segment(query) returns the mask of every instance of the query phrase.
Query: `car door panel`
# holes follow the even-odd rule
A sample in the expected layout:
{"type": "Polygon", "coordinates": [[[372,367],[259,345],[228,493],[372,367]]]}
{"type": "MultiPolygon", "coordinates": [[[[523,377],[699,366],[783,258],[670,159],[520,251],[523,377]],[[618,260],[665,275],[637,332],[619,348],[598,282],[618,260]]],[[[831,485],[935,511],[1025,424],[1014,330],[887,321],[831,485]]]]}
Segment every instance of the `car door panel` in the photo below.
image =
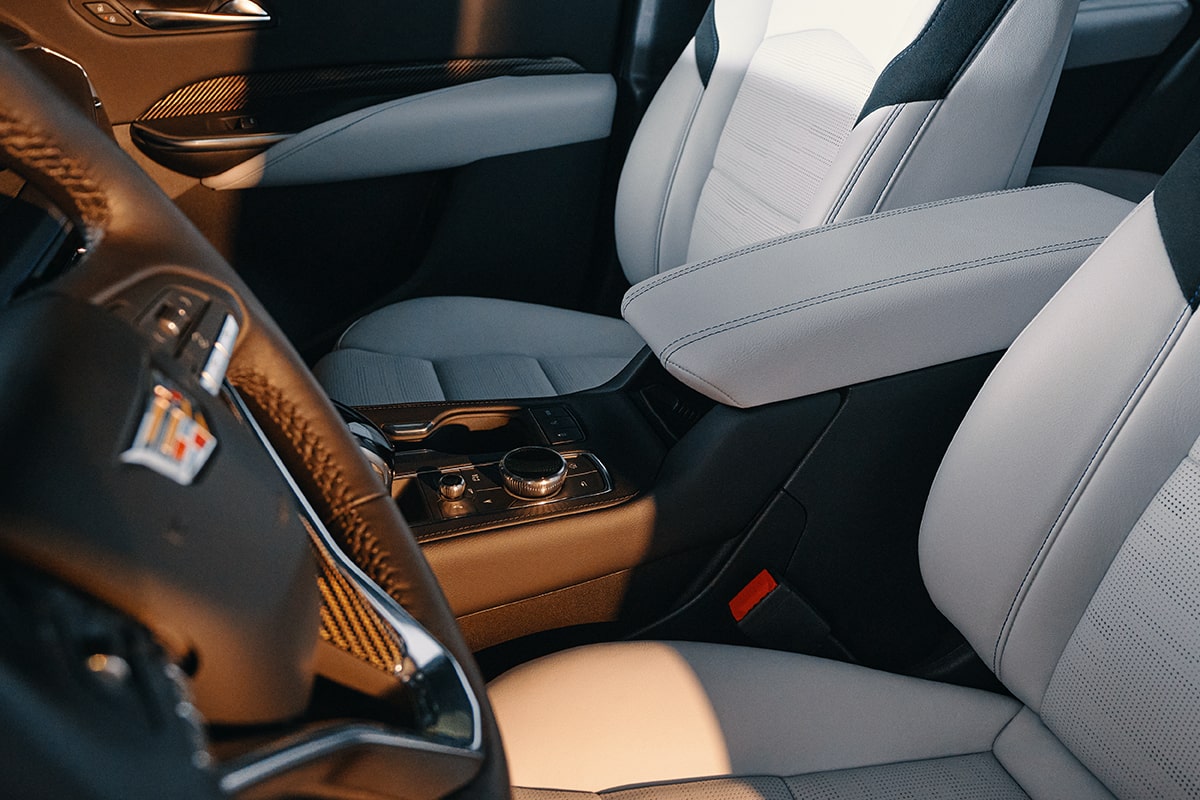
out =
{"type": "Polygon", "coordinates": [[[209,188],[228,189],[319,183],[422,172],[458,167],[487,158],[607,138],[611,129],[617,86],[610,75],[577,74],[495,78],[408,97],[346,114],[300,132],[274,145],[268,151],[204,181],[209,188]]]}
{"type": "Polygon", "coordinates": [[[1034,166],[1074,166],[1143,171],[1162,174],[1200,127],[1200,109],[1193,100],[1200,81],[1200,16],[1195,13],[1198,0],[1081,0],[1071,45],[1034,166]]]}
{"type": "MultiPolygon", "coordinates": [[[[620,3],[613,0],[567,6],[550,0],[462,0],[452,3],[383,2],[379,0],[353,0],[332,4],[324,0],[262,0],[276,23],[269,29],[124,36],[97,28],[63,0],[31,3],[26,0],[0,0],[0,18],[84,65],[114,124],[131,122],[173,91],[215,77],[324,67],[393,64],[450,65],[460,59],[557,56],[570,59],[589,72],[613,72],[613,46],[620,15],[620,3]]],[[[125,9],[154,3],[114,0],[112,5],[125,9]]]]}
{"type": "Polygon", "coordinates": [[[304,353],[317,357],[342,327],[371,305],[420,294],[468,294],[498,296],[579,308],[588,305],[599,274],[611,269],[611,174],[608,138],[613,119],[624,4],[619,0],[566,4],[553,0],[462,0],[434,3],[372,1],[256,0],[272,18],[268,27],[195,32],[150,31],[135,18],[137,9],[198,10],[207,0],[112,0],[108,5],[132,24],[111,26],[76,0],[0,0],[0,20],[82,64],[123,145],[239,269],[304,353]],[[226,192],[206,187],[197,179],[226,172],[245,162],[240,179],[211,182],[226,192]],[[257,179],[244,177],[266,162],[271,165],[257,179]],[[279,189],[246,187],[263,183],[289,184],[279,189]]]}
{"type": "Polygon", "coordinates": [[[1156,56],[1162,53],[1181,31],[1191,15],[1191,8],[1186,0],[1081,0],[1064,69],[1071,69],[1156,56]]]}
{"type": "MultiPolygon", "coordinates": [[[[156,102],[131,124],[132,137],[138,147],[159,163],[193,177],[209,177],[227,169],[296,134],[317,126],[326,131],[333,120],[359,110],[405,98],[405,106],[429,107],[419,96],[457,87],[458,106],[467,104],[462,95],[481,92],[473,83],[494,82],[501,77],[527,77],[570,76],[579,81],[583,68],[569,58],[466,59],[436,64],[364,65],[223,76],[184,86],[156,102]]],[[[407,148],[421,148],[422,143],[408,138],[392,141],[391,151],[399,141],[407,148]]],[[[444,122],[457,126],[463,120],[450,116],[444,122]]],[[[536,116],[537,109],[522,108],[522,113],[536,116]]],[[[529,121],[552,124],[558,120],[538,120],[533,116],[529,121]]]]}

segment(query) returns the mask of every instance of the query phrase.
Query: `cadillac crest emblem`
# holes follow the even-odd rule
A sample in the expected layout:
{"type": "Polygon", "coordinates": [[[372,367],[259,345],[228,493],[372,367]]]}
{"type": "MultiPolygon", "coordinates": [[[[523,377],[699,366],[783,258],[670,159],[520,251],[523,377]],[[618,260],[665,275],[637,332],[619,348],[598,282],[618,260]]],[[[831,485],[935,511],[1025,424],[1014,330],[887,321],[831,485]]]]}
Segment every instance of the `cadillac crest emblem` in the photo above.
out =
{"type": "Polygon", "coordinates": [[[130,448],[120,455],[121,462],[144,466],[183,486],[190,485],[216,448],[217,440],[210,430],[203,415],[185,393],[158,373],[154,373],[152,389],[140,423],[130,448]]]}

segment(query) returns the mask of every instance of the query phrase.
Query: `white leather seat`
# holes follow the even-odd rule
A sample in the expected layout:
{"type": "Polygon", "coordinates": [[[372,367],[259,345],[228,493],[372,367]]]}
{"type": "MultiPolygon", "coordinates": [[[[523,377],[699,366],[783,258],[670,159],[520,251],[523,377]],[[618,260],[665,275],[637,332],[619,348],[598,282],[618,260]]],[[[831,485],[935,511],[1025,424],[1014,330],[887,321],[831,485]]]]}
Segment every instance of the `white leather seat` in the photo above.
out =
{"type": "Polygon", "coordinates": [[[558,798],[562,789],[621,798],[776,798],[780,800],[888,798],[1180,798],[1200,795],[1200,367],[1200,227],[1200,138],[1138,207],[1035,318],[997,366],[961,426],[942,464],[926,506],[919,545],[923,574],[932,598],[1014,696],[1009,697],[922,681],[804,656],[715,645],[638,642],[581,648],[541,659],[502,675],[489,689],[520,799],[558,798]]]}
{"type": "MultiPolygon", "coordinates": [[[[916,203],[1023,185],[1053,96],[1078,0],[714,0],[705,21],[662,85],[639,128],[623,170],[616,208],[617,252],[632,284],[674,267],[805,228],[916,203]]],[[[374,313],[352,328],[314,370],[334,398],[357,405],[565,394],[593,386],[616,374],[640,348],[638,338],[621,322],[584,314],[565,315],[497,301],[439,299],[436,316],[406,303],[374,313]],[[506,364],[520,362],[521,379],[510,380],[506,364]],[[526,334],[535,325],[542,333],[532,348],[526,334]]]]}

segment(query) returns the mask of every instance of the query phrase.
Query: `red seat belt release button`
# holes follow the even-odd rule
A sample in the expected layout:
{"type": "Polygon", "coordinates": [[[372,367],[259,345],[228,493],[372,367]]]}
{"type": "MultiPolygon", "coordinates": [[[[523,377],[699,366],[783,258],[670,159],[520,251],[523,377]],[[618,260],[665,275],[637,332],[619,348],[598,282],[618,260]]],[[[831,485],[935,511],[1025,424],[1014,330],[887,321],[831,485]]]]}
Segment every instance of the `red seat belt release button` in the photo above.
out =
{"type": "Polygon", "coordinates": [[[733,617],[737,622],[741,622],[751,610],[777,588],[778,583],[772,576],[768,570],[764,569],[743,588],[728,604],[733,617]]]}

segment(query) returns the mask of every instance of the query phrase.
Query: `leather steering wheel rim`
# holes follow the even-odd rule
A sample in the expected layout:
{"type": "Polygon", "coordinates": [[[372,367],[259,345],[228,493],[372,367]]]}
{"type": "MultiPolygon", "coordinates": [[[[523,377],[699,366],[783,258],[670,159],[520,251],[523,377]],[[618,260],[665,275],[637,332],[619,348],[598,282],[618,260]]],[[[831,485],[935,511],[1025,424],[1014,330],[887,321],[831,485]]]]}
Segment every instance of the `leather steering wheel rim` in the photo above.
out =
{"type": "Polygon", "coordinates": [[[449,650],[462,666],[481,706],[485,763],[473,782],[458,793],[458,797],[501,798],[509,796],[507,769],[482,678],[433,573],[395,503],[360,454],[343,421],[294,348],[242,280],[177,207],[119,147],[6,45],[0,49],[0,161],[41,190],[76,224],[88,253],[55,288],[102,306],[116,290],[163,271],[197,276],[229,291],[241,303],[242,331],[227,377],[243,397],[278,454],[335,539],[368,576],[406,608],[449,650]]]}

